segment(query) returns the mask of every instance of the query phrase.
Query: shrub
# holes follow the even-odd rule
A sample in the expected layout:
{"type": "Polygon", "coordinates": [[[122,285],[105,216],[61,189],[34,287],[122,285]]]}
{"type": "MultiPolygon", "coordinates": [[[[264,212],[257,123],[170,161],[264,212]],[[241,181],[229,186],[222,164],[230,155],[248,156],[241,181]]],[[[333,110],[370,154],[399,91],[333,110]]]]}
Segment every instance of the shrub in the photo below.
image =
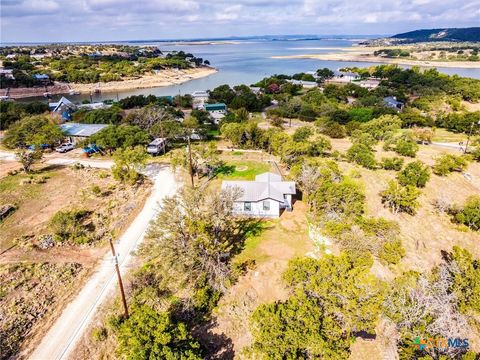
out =
{"type": "Polygon", "coordinates": [[[433,168],[433,173],[440,176],[444,176],[454,171],[461,171],[465,170],[468,164],[467,159],[461,156],[450,154],[444,154],[436,159],[433,168]]]}
{"type": "Polygon", "coordinates": [[[339,182],[333,182],[329,180],[325,180],[321,185],[317,187],[311,197],[312,209],[313,214],[328,219],[338,219],[354,217],[363,214],[364,210],[365,195],[361,187],[355,182],[347,178],[346,178],[339,182]]]}
{"type": "Polygon", "coordinates": [[[319,131],[323,134],[328,136],[332,138],[343,138],[347,135],[346,134],[345,126],[344,126],[334,121],[329,120],[331,121],[325,121],[317,122],[317,126],[319,127],[319,131]]]}
{"type": "Polygon", "coordinates": [[[373,149],[373,148],[378,142],[371,134],[363,132],[360,130],[354,130],[351,135],[351,139],[354,144],[362,144],[366,145],[369,149],[373,149]]]}
{"type": "Polygon", "coordinates": [[[295,142],[299,142],[308,140],[309,137],[313,135],[313,131],[311,127],[309,126],[304,126],[297,128],[292,137],[292,138],[295,142]]]}
{"type": "Polygon", "coordinates": [[[169,313],[165,312],[160,313],[148,305],[143,305],[133,309],[131,316],[122,323],[115,325],[118,327],[117,334],[119,345],[119,353],[130,359],[202,359],[200,347],[199,343],[193,339],[189,333],[185,324],[173,321],[169,313]]]}
{"type": "Polygon", "coordinates": [[[386,135],[400,129],[402,124],[401,119],[396,115],[384,115],[361,125],[360,129],[363,131],[368,133],[374,137],[375,139],[380,140],[384,139],[386,135]]]}
{"type": "Polygon", "coordinates": [[[379,258],[385,261],[389,264],[395,264],[399,263],[402,258],[406,255],[406,252],[402,245],[401,240],[397,239],[396,240],[389,242],[384,243],[378,254],[379,258]]]}
{"type": "Polygon", "coordinates": [[[352,145],[347,152],[347,159],[352,162],[354,162],[366,168],[370,169],[374,169],[377,165],[373,152],[369,149],[366,145],[357,143],[352,145]]]}
{"type": "Polygon", "coordinates": [[[404,162],[403,158],[397,157],[392,157],[388,158],[382,158],[381,163],[381,167],[386,170],[392,170],[397,171],[401,170],[402,167],[404,162]]]}
{"type": "Polygon", "coordinates": [[[403,212],[413,215],[416,211],[419,205],[417,199],[421,192],[416,187],[409,185],[403,187],[395,181],[390,181],[386,190],[385,190],[380,193],[383,203],[393,211],[394,213],[403,212]]]}
{"type": "Polygon", "coordinates": [[[95,328],[92,332],[92,336],[93,340],[99,342],[104,341],[107,339],[108,335],[107,329],[104,327],[98,327],[100,328],[95,328]]]}
{"type": "Polygon", "coordinates": [[[408,164],[397,176],[399,183],[404,186],[410,185],[418,187],[424,187],[429,179],[430,177],[430,171],[428,167],[420,161],[415,161],[408,164]]]}
{"type": "Polygon", "coordinates": [[[476,231],[480,230],[480,195],[475,195],[468,198],[463,207],[456,209],[452,209],[453,220],[457,223],[465,225],[472,229],[476,231]]]}
{"type": "Polygon", "coordinates": [[[101,192],[101,188],[97,185],[93,185],[91,188],[92,193],[95,195],[100,195],[102,191],[101,192]]]}
{"type": "Polygon", "coordinates": [[[417,152],[419,149],[419,147],[415,140],[410,136],[406,136],[402,136],[398,138],[395,144],[394,151],[402,156],[415,157],[417,152]]]}
{"type": "Polygon", "coordinates": [[[55,240],[62,242],[68,242],[70,241],[79,244],[81,244],[89,242],[88,229],[84,224],[85,220],[89,217],[90,213],[89,211],[81,209],[75,209],[73,210],[58,211],[50,220],[49,225],[54,234],[55,240]]]}

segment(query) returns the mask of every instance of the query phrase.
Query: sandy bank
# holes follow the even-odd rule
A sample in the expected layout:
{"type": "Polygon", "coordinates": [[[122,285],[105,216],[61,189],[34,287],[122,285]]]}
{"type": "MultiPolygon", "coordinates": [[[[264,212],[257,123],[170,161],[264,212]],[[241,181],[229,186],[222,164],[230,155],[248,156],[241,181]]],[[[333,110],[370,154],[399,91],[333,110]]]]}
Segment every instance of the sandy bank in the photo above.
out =
{"type": "Polygon", "coordinates": [[[459,68],[480,68],[480,62],[460,61],[437,61],[415,60],[396,58],[388,58],[376,56],[372,54],[365,54],[365,50],[363,47],[362,52],[357,48],[345,48],[343,53],[315,54],[294,55],[280,56],[272,56],[272,58],[279,59],[313,59],[329,61],[360,62],[365,62],[389,64],[393,64],[413,66],[430,67],[459,68]]]}
{"type": "MultiPolygon", "coordinates": [[[[8,92],[9,97],[15,99],[43,96],[45,92],[55,95],[67,94],[71,91],[90,94],[98,89],[102,92],[111,92],[160,87],[179,84],[192,80],[208,76],[216,72],[216,68],[206,67],[192,69],[180,70],[169,69],[160,71],[158,74],[146,75],[139,78],[131,79],[126,79],[122,81],[104,82],[90,84],[64,83],[56,82],[53,86],[26,88],[11,88],[8,92]]],[[[0,95],[7,95],[7,89],[2,89],[0,95]]]]}
{"type": "Polygon", "coordinates": [[[192,80],[208,76],[216,72],[216,69],[209,67],[202,67],[200,68],[182,70],[172,70],[174,69],[161,70],[158,74],[150,75],[145,75],[139,78],[133,79],[126,79],[122,81],[115,81],[103,83],[85,84],[80,84],[74,83],[69,85],[73,90],[82,93],[88,93],[93,92],[98,89],[102,92],[110,92],[158,87],[180,84],[192,80]]]}

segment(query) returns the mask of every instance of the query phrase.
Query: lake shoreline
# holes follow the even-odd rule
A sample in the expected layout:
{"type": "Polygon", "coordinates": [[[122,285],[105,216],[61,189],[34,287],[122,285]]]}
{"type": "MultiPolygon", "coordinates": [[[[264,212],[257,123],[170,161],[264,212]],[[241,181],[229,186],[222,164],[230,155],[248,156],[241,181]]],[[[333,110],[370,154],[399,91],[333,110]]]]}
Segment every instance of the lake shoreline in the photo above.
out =
{"type": "Polygon", "coordinates": [[[353,50],[348,49],[343,53],[313,54],[290,55],[280,56],[272,56],[271,59],[308,59],[330,61],[357,62],[392,64],[412,66],[429,67],[452,68],[475,69],[480,69],[480,62],[458,61],[435,61],[415,60],[396,58],[388,58],[377,56],[357,53],[353,50]]]}
{"type": "MultiPolygon", "coordinates": [[[[126,79],[122,81],[118,81],[94,83],[87,84],[55,82],[53,86],[26,88],[11,88],[8,95],[13,99],[18,99],[43,96],[47,92],[51,95],[69,95],[71,91],[79,94],[108,93],[112,93],[140,89],[145,89],[170,86],[184,83],[193,80],[209,76],[219,71],[212,67],[204,67],[181,70],[175,70],[171,69],[161,70],[158,74],[148,75],[133,79],[126,79]]],[[[7,89],[2,89],[2,95],[6,94],[7,89]]]]}

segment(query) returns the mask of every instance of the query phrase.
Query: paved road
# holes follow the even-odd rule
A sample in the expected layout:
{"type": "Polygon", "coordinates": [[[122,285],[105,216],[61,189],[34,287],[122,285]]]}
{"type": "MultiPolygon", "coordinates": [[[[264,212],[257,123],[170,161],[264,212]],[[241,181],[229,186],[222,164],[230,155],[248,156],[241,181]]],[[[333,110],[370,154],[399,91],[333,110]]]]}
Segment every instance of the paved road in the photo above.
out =
{"type": "MultiPolygon", "coordinates": [[[[29,358],[36,360],[50,360],[67,359],[91,321],[97,309],[106,299],[117,291],[117,281],[112,256],[108,253],[102,260],[95,272],[80,291],[76,297],[65,309],[44,337],[40,344],[29,358]]],[[[177,186],[174,176],[169,167],[165,166],[156,167],[156,174],[154,178],[154,187],[152,193],[147,200],[143,209],[126,231],[115,244],[116,249],[119,256],[120,271],[125,272],[132,259],[131,253],[143,239],[149,223],[158,211],[158,204],[164,197],[175,194],[177,186]]]]}

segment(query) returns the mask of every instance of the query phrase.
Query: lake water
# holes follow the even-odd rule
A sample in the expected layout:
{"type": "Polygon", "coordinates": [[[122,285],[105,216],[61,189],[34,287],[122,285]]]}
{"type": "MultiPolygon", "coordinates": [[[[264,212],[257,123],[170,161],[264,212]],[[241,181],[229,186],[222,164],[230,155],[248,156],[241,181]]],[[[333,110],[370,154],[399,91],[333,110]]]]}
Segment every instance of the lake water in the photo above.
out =
{"type": "MultiPolygon", "coordinates": [[[[143,95],[153,94],[158,96],[190,93],[194,91],[211,89],[222,84],[236,85],[241,84],[250,85],[269,75],[278,74],[292,74],[300,72],[311,71],[325,67],[335,70],[342,67],[352,66],[365,67],[380,64],[376,63],[356,62],[326,61],[310,59],[272,59],[271,56],[282,55],[313,54],[337,52],[335,48],[351,46],[360,39],[277,40],[266,39],[268,40],[255,39],[237,41],[233,44],[229,43],[221,43],[204,45],[200,44],[184,44],[160,42],[141,43],[144,45],[157,45],[163,51],[181,50],[209,60],[212,66],[218,69],[218,72],[207,77],[172,86],[133,90],[118,92],[118,98],[134,95],[145,94],[143,95]]],[[[438,68],[438,70],[444,73],[476,78],[480,78],[480,69],[438,68]]],[[[117,93],[103,93],[94,96],[94,100],[113,99],[117,97],[117,93]]],[[[88,95],[68,96],[76,101],[88,99],[88,95]]],[[[140,45],[137,43],[126,43],[133,45],[140,45]]]]}

